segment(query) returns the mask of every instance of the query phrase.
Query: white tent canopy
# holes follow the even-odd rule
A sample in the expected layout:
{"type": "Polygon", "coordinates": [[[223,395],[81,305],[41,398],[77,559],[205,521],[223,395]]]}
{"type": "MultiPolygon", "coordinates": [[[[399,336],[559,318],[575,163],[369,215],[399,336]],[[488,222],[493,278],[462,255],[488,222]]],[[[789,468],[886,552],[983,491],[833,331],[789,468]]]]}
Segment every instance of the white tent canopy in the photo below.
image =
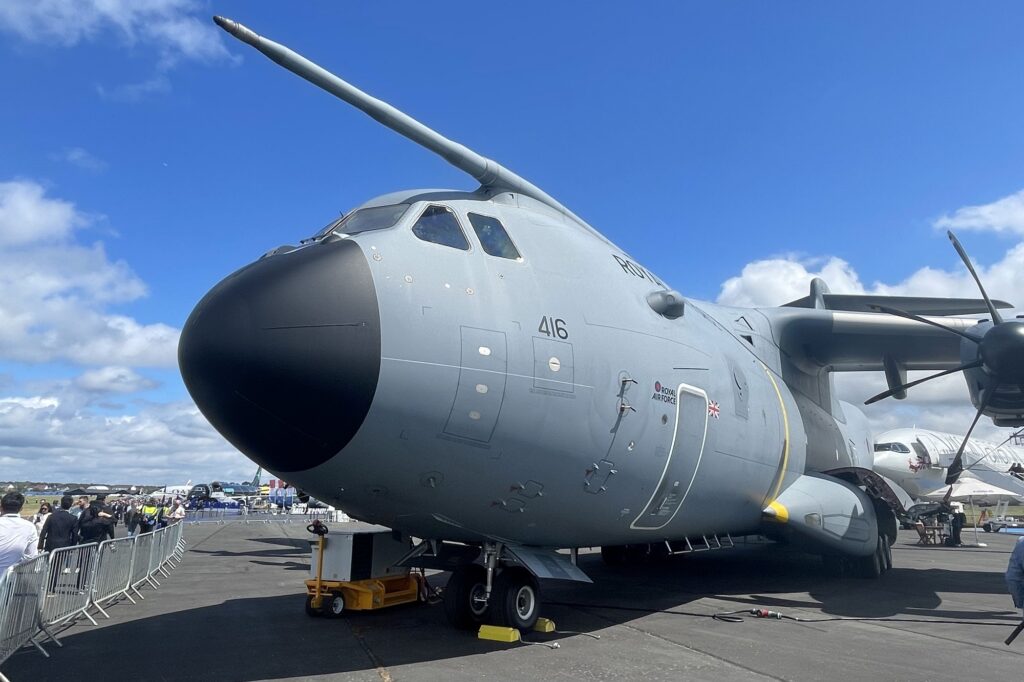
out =
{"type": "MultiPolygon", "coordinates": [[[[972,500],[976,502],[981,501],[995,501],[1007,499],[1017,500],[1017,495],[1012,491],[1001,488],[968,476],[964,474],[952,487],[951,500],[964,501],[972,500]]],[[[940,500],[945,498],[950,486],[943,486],[925,495],[927,499],[940,500]]]]}

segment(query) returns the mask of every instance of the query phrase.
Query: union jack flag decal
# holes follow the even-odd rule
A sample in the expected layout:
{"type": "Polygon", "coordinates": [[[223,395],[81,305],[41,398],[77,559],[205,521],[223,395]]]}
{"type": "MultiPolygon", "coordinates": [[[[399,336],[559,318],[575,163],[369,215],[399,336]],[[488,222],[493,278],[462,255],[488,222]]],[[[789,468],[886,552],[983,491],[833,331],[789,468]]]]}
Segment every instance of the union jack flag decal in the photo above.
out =
{"type": "Polygon", "coordinates": [[[708,401],[708,415],[716,419],[720,418],[720,408],[719,404],[715,401],[708,401]]]}

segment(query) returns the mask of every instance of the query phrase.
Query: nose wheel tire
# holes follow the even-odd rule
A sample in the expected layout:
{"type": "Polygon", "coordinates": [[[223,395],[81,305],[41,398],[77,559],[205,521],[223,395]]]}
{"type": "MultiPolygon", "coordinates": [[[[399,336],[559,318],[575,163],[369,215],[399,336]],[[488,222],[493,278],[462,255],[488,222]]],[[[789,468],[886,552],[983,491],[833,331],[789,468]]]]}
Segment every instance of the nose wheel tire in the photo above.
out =
{"type": "Polygon", "coordinates": [[[474,629],[483,623],[488,610],[488,605],[484,598],[486,591],[486,573],[484,568],[475,564],[458,567],[452,574],[443,593],[443,602],[445,614],[452,626],[461,629],[474,629]]]}
{"type": "Polygon", "coordinates": [[[491,598],[490,616],[495,625],[516,628],[520,630],[530,630],[536,624],[540,609],[539,586],[531,574],[521,568],[507,568],[498,575],[494,582],[491,598]]]}

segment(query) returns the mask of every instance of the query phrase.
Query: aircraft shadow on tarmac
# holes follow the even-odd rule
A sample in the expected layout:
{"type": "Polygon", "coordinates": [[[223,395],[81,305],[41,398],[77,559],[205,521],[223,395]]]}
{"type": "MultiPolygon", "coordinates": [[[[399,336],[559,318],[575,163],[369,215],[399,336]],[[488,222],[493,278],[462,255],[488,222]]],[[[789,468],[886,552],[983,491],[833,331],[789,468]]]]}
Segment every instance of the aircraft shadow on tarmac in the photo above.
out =
{"type": "MultiPolygon", "coordinates": [[[[301,587],[295,593],[268,597],[228,598],[219,604],[155,615],[96,628],[76,626],[55,659],[48,661],[27,649],[8,662],[6,672],[21,679],[44,679],[60,660],[73,661],[78,670],[109,669],[112,655],[118,657],[118,670],[168,671],[167,679],[179,679],[169,671],[196,671],[196,679],[247,680],[346,673],[475,655],[515,646],[481,641],[471,634],[450,629],[439,604],[401,606],[370,613],[350,613],[340,619],[310,618],[303,612],[301,587]],[[140,642],[170,642],[168,646],[136,646],[140,642]]],[[[657,611],[671,611],[692,619],[695,628],[708,627],[713,612],[764,607],[806,617],[920,617],[965,621],[983,619],[1011,623],[1018,618],[1012,611],[942,610],[940,593],[991,595],[1005,593],[1001,573],[924,568],[895,568],[878,580],[828,577],[816,559],[772,545],[677,557],[638,566],[609,568],[594,553],[580,556],[580,566],[596,581],[591,585],[545,582],[542,614],[553,619],[564,634],[527,636],[532,641],[552,641],[631,622],[657,611]]],[[[262,538],[257,541],[278,547],[241,553],[191,549],[211,556],[273,558],[308,556],[305,541],[283,538],[262,538]]],[[[443,586],[448,574],[430,575],[431,585],[443,586]]]]}
{"type": "Polygon", "coordinates": [[[268,538],[248,538],[248,541],[268,545],[275,545],[275,549],[268,549],[237,551],[193,549],[192,552],[221,558],[252,557],[251,563],[259,565],[280,567],[288,570],[309,572],[309,558],[310,544],[309,540],[289,537],[270,537],[268,538]],[[293,561],[272,561],[268,559],[296,559],[293,561]]]}
{"type": "Polygon", "coordinates": [[[804,609],[827,616],[877,618],[897,616],[976,620],[986,618],[1017,622],[1020,618],[1007,597],[1006,610],[992,611],[941,609],[941,593],[981,594],[1007,594],[1002,573],[957,570],[946,568],[901,568],[899,564],[876,581],[827,575],[816,558],[777,546],[767,546],[751,550],[741,549],[691,556],[677,556],[661,562],[633,567],[607,568],[595,557],[581,558],[581,566],[596,582],[592,585],[570,586],[553,582],[544,595],[548,601],[590,606],[605,605],[619,609],[630,608],[637,618],[645,611],[668,610],[704,599],[714,599],[735,604],[722,611],[757,607],[778,610],[786,607],[804,609]]]}

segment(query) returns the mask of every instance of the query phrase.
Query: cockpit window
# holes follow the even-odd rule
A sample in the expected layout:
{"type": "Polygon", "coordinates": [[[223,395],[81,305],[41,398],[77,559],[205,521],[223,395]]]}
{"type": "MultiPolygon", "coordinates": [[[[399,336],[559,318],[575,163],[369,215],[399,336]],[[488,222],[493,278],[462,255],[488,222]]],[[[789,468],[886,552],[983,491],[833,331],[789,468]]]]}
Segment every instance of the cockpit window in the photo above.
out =
{"type": "Polygon", "coordinates": [[[479,239],[484,252],[492,256],[515,260],[520,260],[521,256],[501,223],[495,218],[469,212],[468,217],[479,239]]]}
{"type": "Polygon", "coordinates": [[[876,443],[874,447],[874,452],[880,452],[891,451],[905,454],[910,453],[910,449],[902,443],[894,442],[889,443],[876,443]]]}
{"type": "Polygon", "coordinates": [[[402,218],[410,204],[397,204],[393,205],[361,209],[350,214],[334,227],[333,232],[340,234],[355,234],[370,231],[385,229],[392,227],[402,218]]]}
{"type": "Polygon", "coordinates": [[[331,234],[345,234],[350,235],[370,231],[386,229],[395,226],[409,208],[409,204],[391,205],[367,208],[358,210],[340,218],[334,220],[314,235],[310,240],[317,241],[331,234]]]}
{"type": "Polygon", "coordinates": [[[426,208],[413,227],[413,233],[422,240],[461,250],[469,250],[469,244],[463,232],[453,211],[445,206],[432,205],[426,208]]]}

